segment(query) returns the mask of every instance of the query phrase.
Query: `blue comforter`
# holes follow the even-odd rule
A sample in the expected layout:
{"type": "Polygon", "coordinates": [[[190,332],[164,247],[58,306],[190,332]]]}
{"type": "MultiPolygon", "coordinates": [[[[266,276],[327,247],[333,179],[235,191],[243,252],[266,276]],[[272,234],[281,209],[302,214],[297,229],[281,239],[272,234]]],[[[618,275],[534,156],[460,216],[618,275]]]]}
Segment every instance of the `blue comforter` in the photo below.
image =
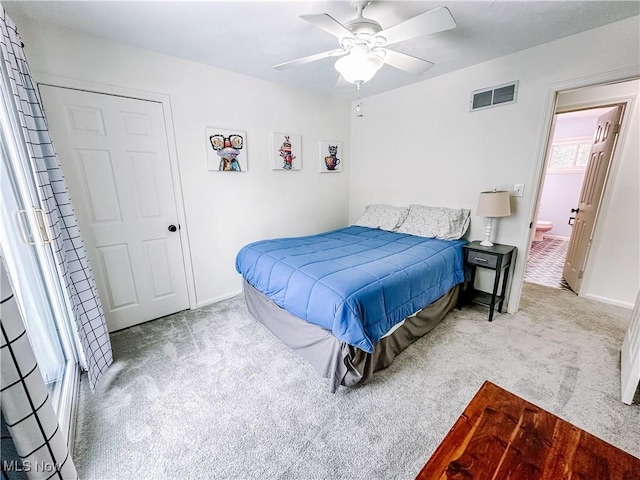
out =
{"type": "Polygon", "coordinates": [[[454,286],[464,281],[462,247],[467,240],[446,241],[357,226],[352,226],[312,236],[266,240],[251,243],[241,249],[236,258],[236,270],[254,287],[283,309],[309,322],[330,330],[338,339],[372,354],[374,344],[395,325],[440,297],[454,286]]]}

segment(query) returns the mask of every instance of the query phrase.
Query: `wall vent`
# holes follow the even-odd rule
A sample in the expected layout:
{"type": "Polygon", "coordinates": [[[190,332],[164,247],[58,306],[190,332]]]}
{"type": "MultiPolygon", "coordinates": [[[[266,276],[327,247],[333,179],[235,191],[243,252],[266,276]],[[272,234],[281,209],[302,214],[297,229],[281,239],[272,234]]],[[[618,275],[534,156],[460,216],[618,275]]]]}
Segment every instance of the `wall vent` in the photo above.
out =
{"type": "Polygon", "coordinates": [[[510,83],[494,87],[473,91],[471,96],[470,107],[470,111],[474,111],[503,105],[511,104],[516,102],[518,86],[518,81],[510,82],[510,83]]]}

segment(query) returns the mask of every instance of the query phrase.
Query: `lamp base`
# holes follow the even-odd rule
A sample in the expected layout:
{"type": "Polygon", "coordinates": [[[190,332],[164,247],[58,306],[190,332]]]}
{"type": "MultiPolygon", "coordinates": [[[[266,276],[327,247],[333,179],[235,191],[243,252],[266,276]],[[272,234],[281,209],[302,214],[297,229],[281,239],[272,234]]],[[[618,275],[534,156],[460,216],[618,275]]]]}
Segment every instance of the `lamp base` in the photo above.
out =
{"type": "Polygon", "coordinates": [[[493,224],[493,218],[489,216],[486,220],[485,238],[480,244],[481,246],[485,246],[489,247],[494,245],[491,241],[491,236],[493,224]]]}

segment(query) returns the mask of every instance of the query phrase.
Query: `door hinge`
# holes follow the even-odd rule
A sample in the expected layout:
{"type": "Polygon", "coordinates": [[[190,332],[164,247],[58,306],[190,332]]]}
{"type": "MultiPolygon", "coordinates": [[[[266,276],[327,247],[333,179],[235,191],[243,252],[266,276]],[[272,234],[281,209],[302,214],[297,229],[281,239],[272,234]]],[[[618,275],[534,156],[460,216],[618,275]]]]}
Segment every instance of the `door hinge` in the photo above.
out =
{"type": "Polygon", "coordinates": [[[577,275],[578,280],[579,279],[582,279],[584,271],[582,270],[580,270],[577,275]]]}
{"type": "Polygon", "coordinates": [[[616,124],[613,128],[612,134],[614,134],[614,135],[619,133],[621,126],[621,124],[616,124]]]}

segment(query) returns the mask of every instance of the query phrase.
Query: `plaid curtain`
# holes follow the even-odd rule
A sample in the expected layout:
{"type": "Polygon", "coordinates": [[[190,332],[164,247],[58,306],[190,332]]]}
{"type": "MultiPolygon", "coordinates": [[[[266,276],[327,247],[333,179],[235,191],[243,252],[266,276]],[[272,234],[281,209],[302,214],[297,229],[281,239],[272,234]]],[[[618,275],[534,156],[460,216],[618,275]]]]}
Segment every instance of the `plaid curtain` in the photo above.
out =
{"type": "Polygon", "coordinates": [[[112,362],[111,345],[105,319],[92,272],[89,265],[85,249],[60,165],[52,143],[38,93],[30,74],[19,35],[14,24],[0,4],[0,51],[8,78],[2,77],[13,94],[16,113],[22,128],[22,132],[35,176],[42,207],[46,214],[49,230],[53,235],[52,243],[55,259],[71,303],[77,330],[85,359],[90,384],[93,388],[112,362]]]}
{"type": "Polygon", "coordinates": [[[28,477],[31,480],[50,479],[77,480],[78,476],[67,446],[67,440],[59,425],[52,404],[35,358],[0,256],[0,361],[1,373],[0,377],[2,421],[3,430],[7,429],[11,436],[2,438],[2,470],[3,478],[16,480],[28,477]]]}

